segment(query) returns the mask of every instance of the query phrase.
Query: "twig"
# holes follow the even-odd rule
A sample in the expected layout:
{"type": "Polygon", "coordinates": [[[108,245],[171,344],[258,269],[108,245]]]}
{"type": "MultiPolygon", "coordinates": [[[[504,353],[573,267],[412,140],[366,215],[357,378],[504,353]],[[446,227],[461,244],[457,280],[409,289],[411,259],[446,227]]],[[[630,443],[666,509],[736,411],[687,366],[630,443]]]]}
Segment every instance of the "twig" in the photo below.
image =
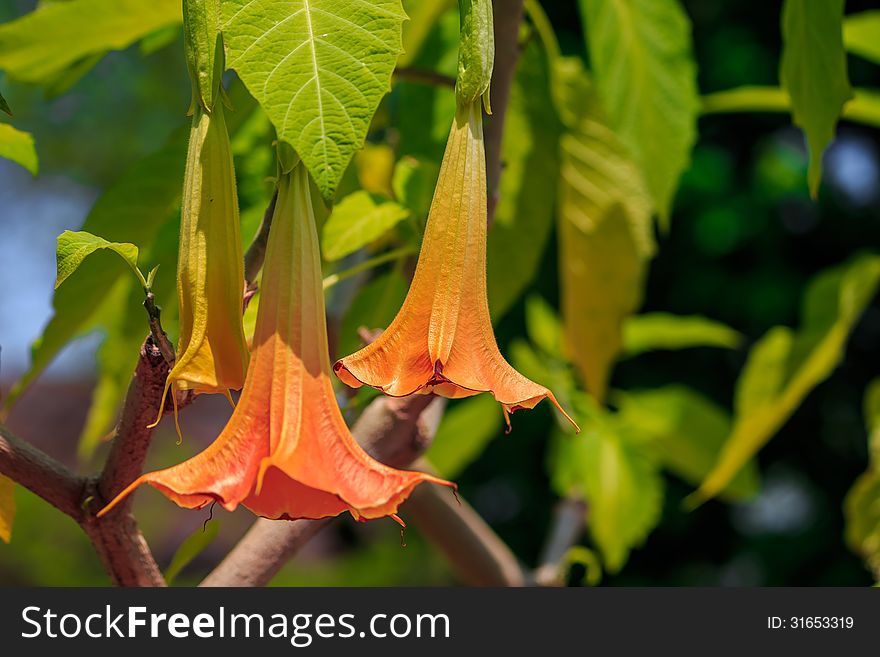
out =
{"type": "Polygon", "coordinates": [[[523,0],[493,0],[495,41],[495,60],[490,91],[491,103],[493,113],[486,122],[485,133],[487,160],[488,215],[490,224],[499,199],[502,168],[501,148],[507,109],[512,85],[519,56],[519,30],[523,15],[523,0]]]}
{"type": "Polygon", "coordinates": [[[69,470],[62,464],[13,434],[5,427],[0,424],[0,473],[28,489],[68,516],[79,522],[83,514],[80,506],[86,481],[69,470]]]}
{"type": "Polygon", "coordinates": [[[161,324],[161,308],[155,302],[155,296],[152,291],[147,292],[143,304],[148,314],[150,331],[153,343],[157,346],[161,354],[168,365],[173,365],[176,359],[175,350],[161,324]]]}
{"type": "Polygon", "coordinates": [[[565,583],[561,579],[560,566],[570,548],[578,542],[584,530],[587,510],[586,505],[581,499],[564,499],[558,503],[554,513],[554,518],[542,554],[539,564],[533,575],[534,582],[539,586],[561,586],[565,583]]]}
{"type": "Polygon", "coordinates": [[[455,88],[456,81],[454,77],[445,75],[435,71],[420,69],[409,67],[397,67],[394,72],[394,77],[401,80],[409,81],[428,85],[455,88]]]}
{"type": "MultiPolygon", "coordinates": [[[[420,486],[415,489],[401,509],[402,515],[411,519],[424,535],[443,553],[461,582],[470,586],[519,587],[525,584],[524,573],[513,553],[476,511],[465,500],[455,500],[445,492],[430,486],[420,486]]],[[[431,471],[430,464],[420,459],[414,466],[418,470],[431,471]]]]}
{"type": "Polygon", "coordinates": [[[259,228],[251,244],[244,255],[244,273],[246,293],[250,291],[251,297],[256,290],[256,280],[264,261],[268,239],[278,195],[277,186],[265,211],[259,228]]]}

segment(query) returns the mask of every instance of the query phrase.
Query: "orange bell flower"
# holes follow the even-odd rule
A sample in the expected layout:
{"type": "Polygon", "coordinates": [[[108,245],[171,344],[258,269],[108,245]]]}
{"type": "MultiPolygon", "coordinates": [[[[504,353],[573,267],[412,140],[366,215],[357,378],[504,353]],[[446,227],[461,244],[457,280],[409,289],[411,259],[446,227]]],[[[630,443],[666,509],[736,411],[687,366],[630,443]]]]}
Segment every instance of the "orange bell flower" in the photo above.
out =
{"type": "Polygon", "coordinates": [[[141,476],[100,512],[101,516],[139,485],[149,483],[182,507],[199,508],[216,500],[230,512],[242,503],[258,515],[273,519],[320,518],[348,511],[356,518],[369,519],[393,515],[415,486],[425,481],[455,487],[450,483],[421,472],[396,470],[373,459],[355,442],[342,417],[332,388],[317,234],[306,169],[298,163],[291,173],[282,173],[266,256],[253,350],[242,394],[226,427],[212,445],[198,455],[174,467],[141,476]]]}
{"type": "Polygon", "coordinates": [[[458,107],[448,140],[429,215],[416,271],[403,306],[388,328],[373,342],[354,354],[335,362],[334,371],[342,381],[354,388],[364,384],[377,388],[390,396],[405,396],[415,393],[433,393],[450,398],[465,397],[489,390],[501,404],[509,426],[509,413],[521,408],[531,408],[547,397],[573,425],[577,426],[561,407],[550,390],[526,378],[508,364],[497,347],[489,314],[486,281],[487,191],[481,106],[478,100],[458,107]]]}

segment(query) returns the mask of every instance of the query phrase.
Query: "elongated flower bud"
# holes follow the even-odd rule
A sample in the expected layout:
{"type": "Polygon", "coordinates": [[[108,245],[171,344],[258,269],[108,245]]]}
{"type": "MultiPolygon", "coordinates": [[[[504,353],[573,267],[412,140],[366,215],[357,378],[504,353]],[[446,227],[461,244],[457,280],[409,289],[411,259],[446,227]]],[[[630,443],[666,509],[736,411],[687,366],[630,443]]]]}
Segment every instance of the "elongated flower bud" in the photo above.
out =
{"type": "Polygon", "coordinates": [[[197,393],[227,393],[231,389],[240,389],[244,381],[248,356],[242,321],[244,275],[238,204],[233,163],[222,103],[217,103],[211,115],[196,106],[193,119],[184,182],[177,275],[180,327],[176,362],[168,376],[166,389],[191,390],[197,393]]]}

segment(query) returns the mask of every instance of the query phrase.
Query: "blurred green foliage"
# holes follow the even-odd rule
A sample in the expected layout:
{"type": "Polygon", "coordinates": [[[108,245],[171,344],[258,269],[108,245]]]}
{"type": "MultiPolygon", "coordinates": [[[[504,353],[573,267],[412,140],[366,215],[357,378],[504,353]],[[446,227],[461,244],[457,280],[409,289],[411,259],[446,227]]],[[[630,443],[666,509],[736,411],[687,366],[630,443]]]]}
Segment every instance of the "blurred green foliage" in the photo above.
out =
{"type": "MultiPolygon", "coordinates": [[[[848,1],[842,41],[856,99],[846,106],[818,186],[818,155],[839,117],[845,94],[822,94],[845,79],[803,80],[804,57],[843,57],[830,20],[823,22],[822,50],[795,28],[792,12],[805,10],[804,0],[787,0],[788,23],[760,3],[632,0],[528,3],[502,149],[504,173],[488,246],[489,297],[500,348],[523,373],[550,387],[585,430],[577,437],[562,432],[548,403],[514,415],[508,437],[497,405],[487,394],[450,403],[428,457],[528,565],[536,562],[557,496],[577,495],[588,503],[587,535],[567,560],[570,583],[648,584],[869,584],[877,567],[876,456],[870,462],[860,400],[880,361],[880,309],[877,304],[877,256],[856,254],[880,246],[880,142],[871,86],[878,81],[869,19],[856,17],[871,3],[848,1]],[[686,511],[685,500],[717,466],[725,469],[704,491],[721,497],[686,511]],[[812,163],[802,133],[792,126],[791,110],[810,138],[812,163]],[[807,171],[818,196],[810,201],[807,171]]],[[[24,46],[9,46],[15,23],[0,27],[0,87],[15,112],[15,126],[35,136],[42,174],[69,176],[105,190],[82,227],[109,240],[136,243],[143,263],[161,264],[154,288],[174,331],[176,235],[189,84],[175,20],[144,24],[119,42],[96,28],[73,59],[27,60],[24,46]]],[[[367,126],[371,107],[358,106],[353,143],[364,130],[368,144],[350,161],[335,153],[320,190],[338,189],[321,233],[326,275],[340,278],[327,292],[333,352],[342,356],[361,346],[357,330],[384,328],[403,302],[455,103],[452,89],[401,74],[367,126]],[[400,254],[374,267],[370,259],[398,250],[400,254]]],[[[70,339],[96,329],[102,332],[92,403],[79,447],[84,467],[101,458],[146,328],[137,282],[107,253],[92,255],[55,296],[55,315],[34,350],[32,380],[70,339]]],[[[410,527],[404,550],[395,524],[383,521],[362,525],[345,519],[276,579],[275,584],[381,585],[454,583],[441,557],[410,527]]],[[[0,583],[45,585],[102,584],[107,580],[79,529],[20,487],[12,543],[0,546],[0,583]]],[[[215,515],[216,541],[200,533],[204,514],[180,511],[152,491],[140,496],[136,512],[161,563],[183,584],[194,584],[242,533],[248,514],[215,515]]],[[[278,97],[263,111],[233,74],[227,74],[234,112],[229,116],[245,241],[254,234],[272,190],[278,97]]],[[[455,76],[459,20],[454,2],[407,0],[401,67],[455,76]]],[[[158,436],[150,462],[169,463],[182,458],[164,432],[158,436]]],[[[376,392],[341,390],[349,422],[376,392]]],[[[33,7],[23,0],[0,8],[0,21],[16,18],[33,7]]],[[[875,434],[875,395],[868,394],[868,425],[875,434]]],[[[246,61],[242,77],[253,84],[258,67],[246,61]]]]}

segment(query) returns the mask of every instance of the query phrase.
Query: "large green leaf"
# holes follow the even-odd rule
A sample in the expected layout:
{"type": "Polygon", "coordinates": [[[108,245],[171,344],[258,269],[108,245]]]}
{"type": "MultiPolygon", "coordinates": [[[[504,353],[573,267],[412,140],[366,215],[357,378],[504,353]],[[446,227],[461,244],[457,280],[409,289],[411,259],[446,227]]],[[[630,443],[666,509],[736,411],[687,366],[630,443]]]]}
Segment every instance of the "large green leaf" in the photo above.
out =
{"type": "Polygon", "coordinates": [[[809,147],[810,157],[808,179],[811,196],[817,196],[821,176],[823,151],[834,137],[836,125],[844,105],[853,95],[848,79],[846,59],[842,36],[842,21],[844,0],[786,0],[783,10],[782,31],[784,44],[780,72],[781,85],[788,91],[792,104],[793,122],[804,130],[809,147]]]}
{"type": "MultiPolygon", "coordinates": [[[[788,112],[791,108],[791,102],[786,90],[774,87],[762,87],[746,86],[714,93],[703,97],[703,105],[702,110],[704,114],[739,112],[788,112]]],[[[880,93],[870,89],[856,88],[852,99],[844,105],[842,118],[880,128],[880,93]]]]}
{"type": "Polygon", "coordinates": [[[402,24],[406,16],[398,0],[227,0],[223,4],[225,41],[228,48],[228,66],[235,69],[253,95],[261,104],[277,129],[278,137],[292,145],[306,164],[325,199],[330,201],[352,155],[363,143],[371,120],[382,97],[390,88],[391,75],[402,47],[402,24]]]}
{"type": "Polygon", "coordinates": [[[502,416],[497,404],[491,395],[477,395],[457,402],[445,412],[434,441],[426,455],[429,461],[444,478],[454,479],[471,463],[479,457],[493,437],[497,436],[503,425],[502,416]]]}
{"type": "Polygon", "coordinates": [[[15,499],[15,483],[10,479],[0,474],[0,540],[7,543],[11,542],[12,528],[16,510],[15,499]]]}
{"type": "Polygon", "coordinates": [[[699,501],[712,497],[725,488],[740,469],[781,427],[811,390],[830,375],[842,357],[850,331],[875,293],[880,279],[880,256],[862,255],[841,266],[821,273],[811,283],[805,297],[800,328],[797,332],[782,326],[774,327],[753,347],[738,381],[735,402],[734,426],[716,464],[694,496],[699,501]]]}
{"type": "Polygon", "coordinates": [[[843,23],[843,42],[847,50],[880,65],[880,10],[870,10],[847,16],[843,23]]]}
{"type": "Polygon", "coordinates": [[[45,83],[78,62],[98,53],[124,48],[162,27],[181,22],[181,0],[77,0],[73,2],[52,3],[20,18],[0,26],[0,67],[15,79],[32,83],[45,83]]]}
{"type": "Polygon", "coordinates": [[[397,203],[381,195],[364,191],[358,191],[347,196],[335,205],[322,230],[321,245],[324,257],[327,261],[335,261],[368,245],[384,235],[400,222],[410,216],[409,210],[397,203]]]}
{"type": "Polygon", "coordinates": [[[32,175],[36,175],[38,171],[38,159],[34,145],[34,140],[32,134],[17,129],[8,124],[0,123],[0,157],[8,159],[20,165],[29,171],[32,175]]]}
{"type": "MultiPolygon", "coordinates": [[[[179,203],[186,147],[181,131],[165,148],[137,162],[127,171],[100,197],[86,219],[82,229],[109,239],[136,243],[148,249],[162,225],[167,222],[179,203]]],[[[122,276],[129,276],[126,264],[115,255],[96,253],[82,264],[55,293],[53,300],[53,316],[32,348],[30,368],[11,390],[5,401],[7,409],[36,376],[41,372],[68,341],[101,323],[107,312],[120,312],[119,307],[109,308],[105,303],[108,293],[122,276]]]]}
{"type": "Polygon", "coordinates": [[[647,259],[652,255],[654,248],[651,214],[652,202],[638,170],[615,135],[605,123],[591,84],[577,61],[568,59],[559,62],[558,77],[561,87],[561,111],[569,128],[561,141],[562,162],[558,206],[559,218],[560,278],[566,344],[571,357],[580,370],[588,391],[600,401],[604,398],[611,369],[621,349],[622,322],[640,305],[647,259]]]}
{"type": "MultiPolygon", "coordinates": [[[[730,431],[731,419],[727,411],[693,390],[683,386],[671,385],[657,389],[616,393],[614,400],[618,407],[622,422],[641,438],[650,439],[649,447],[663,466],[689,483],[698,486],[714,465],[730,431]]],[[[751,496],[757,492],[759,479],[757,465],[749,460],[720,495],[727,499],[739,499],[751,496]]]]}
{"type": "Polygon", "coordinates": [[[681,316],[659,312],[633,316],[627,319],[623,328],[623,350],[626,356],[633,356],[648,351],[664,349],[679,349],[704,346],[726,348],[735,348],[741,344],[743,337],[740,333],[721,323],[701,316],[681,316]]]}
{"type": "Polygon", "coordinates": [[[552,229],[559,162],[558,149],[561,127],[551,100],[549,64],[539,44],[534,41],[522,54],[511,91],[502,145],[503,174],[500,180],[499,198],[488,237],[487,254],[487,275],[490,312],[497,321],[506,312],[535,278],[552,229]]]}
{"type": "Polygon", "coordinates": [[[677,0],[579,0],[584,23],[592,70],[611,126],[635,158],[644,177],[663,223],[667,225],[674,195],[681,175],[688,165],[691,150],[696,138],[696,121],[699,107],[695,65],[692,50],[690,22],[677,0]]]}
{"type": "MultiPolygon", "coordinates": [[[[579,436],[573,436],[556,433],[550,458],[550,465],[554,485],[560,495],[585,499],[589,510],[587,526],[592,537],[602,554],[607,570],[613,573],[619,571],[626,561],[630,550],[642,543],[660,519],[663,495],[663,484],[658,465],[648,451],[628,434],[613,416],[595,415],[582,423],[583,431],[579,436]]],[[[583,413],[579,413],[579,418],[589,417],[583,413]]]]}

